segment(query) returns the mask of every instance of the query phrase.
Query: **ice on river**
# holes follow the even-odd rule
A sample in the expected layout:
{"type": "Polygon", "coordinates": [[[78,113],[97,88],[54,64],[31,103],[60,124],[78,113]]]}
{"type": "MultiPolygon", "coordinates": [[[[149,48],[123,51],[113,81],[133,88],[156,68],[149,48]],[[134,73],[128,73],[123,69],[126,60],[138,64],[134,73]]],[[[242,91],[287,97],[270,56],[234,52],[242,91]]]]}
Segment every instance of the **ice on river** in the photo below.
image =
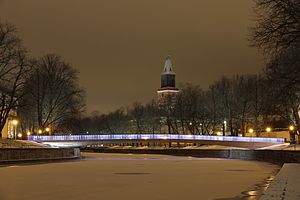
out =
{"type": "Polygon", "coordinates": [[[215,159],[204,159],[188,157],[180,157],[160,155],[105,154],[97,153],[85,153],[86,159],[79,161],[31,165],[20,165],[5,167],[0,167],[0,200],[85,200],[94,199],[113,200],[117,199],[128,200],[178,200],[185,199],[194,200],[221,199],[232,198],[240,196],[241,192],[253,189],[255,184],[261,183],[264,179],[271,175],[279,167],[267,163],[250,161],[215,159]]]}

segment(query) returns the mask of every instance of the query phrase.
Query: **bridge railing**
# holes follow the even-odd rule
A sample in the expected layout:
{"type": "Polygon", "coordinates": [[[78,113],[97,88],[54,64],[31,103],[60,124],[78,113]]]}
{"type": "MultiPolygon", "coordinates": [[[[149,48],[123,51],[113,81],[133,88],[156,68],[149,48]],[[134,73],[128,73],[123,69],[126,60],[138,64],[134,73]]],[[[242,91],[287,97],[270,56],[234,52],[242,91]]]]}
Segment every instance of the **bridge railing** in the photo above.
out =
{"type": "Polygon", "coordinates": [[[247,137],[225,136],[219,136],[197,135],[191,135],[169,134],[102,134],[100,135],[56,135],[46,136],[42,135],[34,136],[29,136],[27,140],[34,141],[85,141],[104,140],[102,141],[109,140],[195,140],[216,141],[220,141],[251,142],[255,142],[278,143],[283,143],[285,142],[284,138],[271,138],[251,137],[247,137]]]}

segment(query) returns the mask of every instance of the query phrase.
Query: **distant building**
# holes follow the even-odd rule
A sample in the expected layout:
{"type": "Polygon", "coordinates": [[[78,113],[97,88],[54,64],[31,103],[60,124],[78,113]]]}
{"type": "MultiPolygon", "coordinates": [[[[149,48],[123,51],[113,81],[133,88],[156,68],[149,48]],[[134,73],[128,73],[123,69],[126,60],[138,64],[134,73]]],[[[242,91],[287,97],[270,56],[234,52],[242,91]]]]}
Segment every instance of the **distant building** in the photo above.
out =
{"type": "Polygon", "coordinates": [[[161,75],[161,85],[160,89],[157,90],[158,98],[158,105],[160,106],[164,106],[165,104],[170,102],[170,103],[174,104],[176,100],[176,97],[180,89],[176,88],[176,75],[174,71],[173,72],[173,68],[170,56],[169,55],[166,59],[164,66],[163,72],[161,75]]]}
{"type": "Polygon", "coordinates": [[[5,124],[3,129],[2,130],[2,135],[1,137],[5,139],[10,138],[10,139],[14,138],[16,129],[16,125],[13,124],[13,122],[16,116],[16,112],[15,111],[11,111],[9,116],[5,124]]]}

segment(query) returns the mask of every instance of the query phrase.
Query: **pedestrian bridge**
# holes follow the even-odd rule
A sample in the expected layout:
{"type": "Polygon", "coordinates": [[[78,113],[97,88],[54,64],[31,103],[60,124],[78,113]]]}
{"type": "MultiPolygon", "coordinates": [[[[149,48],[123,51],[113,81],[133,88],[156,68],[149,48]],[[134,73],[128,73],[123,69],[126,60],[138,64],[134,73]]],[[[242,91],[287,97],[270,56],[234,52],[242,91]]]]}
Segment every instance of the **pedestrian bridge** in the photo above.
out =
{"type": "Polygon", "coordinates": [[[154,145],[155,146],[164,145],[170,147],[174,145],[218,145],[254,149],[266,147],[283,144],[285,142],[284,138],[271,138],[249,137],[221,136],[195,135],[169,134],[100,134],[96,135],[58,135],[46,136],[42,135],[34,136],[29,136],[27,140],[45,144],[53,146],[62,147],[76,147],[92,145],[110,146],[111,145],[122,145],[137,146],[142,145],[150,146],[154,145]]]}

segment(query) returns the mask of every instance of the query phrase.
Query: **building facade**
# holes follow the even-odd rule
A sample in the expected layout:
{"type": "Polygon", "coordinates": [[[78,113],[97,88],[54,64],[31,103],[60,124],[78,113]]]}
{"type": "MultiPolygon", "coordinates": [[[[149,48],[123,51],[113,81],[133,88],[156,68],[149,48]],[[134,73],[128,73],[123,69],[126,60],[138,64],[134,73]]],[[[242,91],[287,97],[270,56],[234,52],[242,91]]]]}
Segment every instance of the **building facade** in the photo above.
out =
{"type": "Polygon", "coordinates": [[[17,124],[13,122],[18,122],[14,119],[16,119],[16,112],[14,111],[10,111],[9,117],[8,118],[1,133],[1,137],[5,139],[12,139],[16,137],[17,125],[17,124]]]}
{"type": "Polygon", "coordinates": [[[158,105],[161,106],[161,107],[167,104],[174,104],[176,100],[177,95],[180,89],[176,88],[176,73],[174,72],[170,56],[168,56],[165,61],[164,67],[163,71],[161,75],[161,86],[157,91],[158,99],[157,97],[158,105]]]}

